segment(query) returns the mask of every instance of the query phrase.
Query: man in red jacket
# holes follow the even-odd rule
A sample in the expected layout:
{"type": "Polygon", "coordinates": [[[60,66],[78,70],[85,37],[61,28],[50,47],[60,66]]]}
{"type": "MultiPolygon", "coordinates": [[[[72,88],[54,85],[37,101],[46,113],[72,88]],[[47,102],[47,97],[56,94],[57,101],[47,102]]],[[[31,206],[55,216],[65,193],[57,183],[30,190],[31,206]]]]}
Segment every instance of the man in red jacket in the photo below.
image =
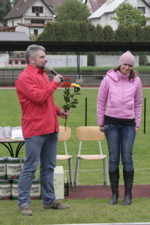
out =
{"type": "Polygon", "coordinates": [[[22,126],[23,134],[25,141],[26,154],[26,158],[23,169],[20,175],[18,187],[19,195],[18,200],[19,208],[22,214],[28,216],[33,214],[29,206],[30,202],[30,192],[33,178],[39,161],[40,161],[40,180],[42,195],[43,205],[44,209],[66,209],[70,207],[63,204],[56,200],[53,182],[54,169],[56,165],[56,153],[58,133],[59,129],[58,120],[58,116],[64,118],[68,117],[68,114],[55,105],[53,94],[55,92],[63,78],[62,75],[58,74],[54,76],[53,81],[50,82],[49,79],[44,70],[47,61],[45,53],[45,49],[43,46],[35,45],[30,45],[26,51],[27,68],[21,73],[16,81],[16,88],[18,97],[21,105],[22,113],[22,126]]]}

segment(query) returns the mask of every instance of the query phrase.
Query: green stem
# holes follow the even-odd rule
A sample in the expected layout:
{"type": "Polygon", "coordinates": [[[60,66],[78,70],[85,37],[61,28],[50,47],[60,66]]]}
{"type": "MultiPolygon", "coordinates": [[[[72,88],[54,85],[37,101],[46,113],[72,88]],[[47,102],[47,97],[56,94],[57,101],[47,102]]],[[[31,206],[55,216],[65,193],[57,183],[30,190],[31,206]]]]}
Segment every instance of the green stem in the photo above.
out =
{"type": "Polygon", "coordinates": [[[67,122],[67,118],[65,118],[65,124],[64,122],[65,130],[66,131],[67,122]]]}

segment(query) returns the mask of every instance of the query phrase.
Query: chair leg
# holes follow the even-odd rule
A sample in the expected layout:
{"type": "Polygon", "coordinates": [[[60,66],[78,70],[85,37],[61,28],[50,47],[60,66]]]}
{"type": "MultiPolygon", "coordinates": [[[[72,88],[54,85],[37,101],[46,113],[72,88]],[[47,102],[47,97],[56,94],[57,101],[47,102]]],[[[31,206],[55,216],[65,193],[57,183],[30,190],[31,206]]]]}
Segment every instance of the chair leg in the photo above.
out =
{"type": "Polygon", "coordinates": [[[110,184],[109,176],[108,169],[108,164],[107,159],[106,157],[103,161],[103,165],[104,177],[104,186],[107,186],[105,185],[109,186],[110,184]]]}
{"type": "Polygon", "coordinates": [[[75,180],[75,185],[78,186],[79,184],[79,180],[80,166],[80,159],[81,158],[77,157],[76,166],[75,173],[75,177],[74,182],[75,180]]]}
{"type": "Polygon", "coordinates": [[[72,163],[72,159],[69,159],[68,161],[69,167],[69,171],[70,183],[73,188],[74,185],[74,180],[73,176],[72,163]]]}

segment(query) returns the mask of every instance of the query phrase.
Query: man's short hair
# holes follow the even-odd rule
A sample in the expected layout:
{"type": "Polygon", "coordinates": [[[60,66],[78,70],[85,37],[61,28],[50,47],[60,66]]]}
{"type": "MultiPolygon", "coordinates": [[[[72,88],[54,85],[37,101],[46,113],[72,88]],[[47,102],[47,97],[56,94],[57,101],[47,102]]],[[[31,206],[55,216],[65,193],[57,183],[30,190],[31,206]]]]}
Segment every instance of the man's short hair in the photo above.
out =
{"type": "Polygon", "coordinates": [[[36,56],[37,51],[41,50],[45,52],[46,51],[44,47],[40,45],[36,45],[35,44],[28,46],[28,47],[26,51],[26,59],[27,65],[29,63],[29,59],[31,58],[35,58],[36,56]]]}

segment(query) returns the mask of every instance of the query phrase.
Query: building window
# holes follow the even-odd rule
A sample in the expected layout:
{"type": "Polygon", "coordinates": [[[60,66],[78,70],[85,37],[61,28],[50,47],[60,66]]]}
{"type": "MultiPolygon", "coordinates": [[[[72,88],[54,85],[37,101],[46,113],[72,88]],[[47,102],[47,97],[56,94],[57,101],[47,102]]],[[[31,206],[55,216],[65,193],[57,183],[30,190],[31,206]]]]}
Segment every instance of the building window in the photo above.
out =
{"type": "Polygon", "coordinates": [[[43,7],[39,6],[32,6],[32,13],[34,13],[38,14],[43,13],[43,7]]]}
{"type": "Polygon", "coordinates": [[[26,61],[21,61],[21,64],[24,64],[22,65],[26,64],[26,61]]]}
{"type": "Polygon", "coordinates": [[[33,24],[44,24],[44,20],[37,20],[39,19],[35,20],[37,19],[32,19],[31,22],[33,24]]]}
{"type": "Polygon", "coordinates": [[[36,29],[34,29],[34,35],[38,35],[38,30],[36,29]]]}
{"type": "Polygon", "coordinates": [[[138,8],[141,12],[141,13],[145,14],[145,7],[138,7],[138,8]]]}

